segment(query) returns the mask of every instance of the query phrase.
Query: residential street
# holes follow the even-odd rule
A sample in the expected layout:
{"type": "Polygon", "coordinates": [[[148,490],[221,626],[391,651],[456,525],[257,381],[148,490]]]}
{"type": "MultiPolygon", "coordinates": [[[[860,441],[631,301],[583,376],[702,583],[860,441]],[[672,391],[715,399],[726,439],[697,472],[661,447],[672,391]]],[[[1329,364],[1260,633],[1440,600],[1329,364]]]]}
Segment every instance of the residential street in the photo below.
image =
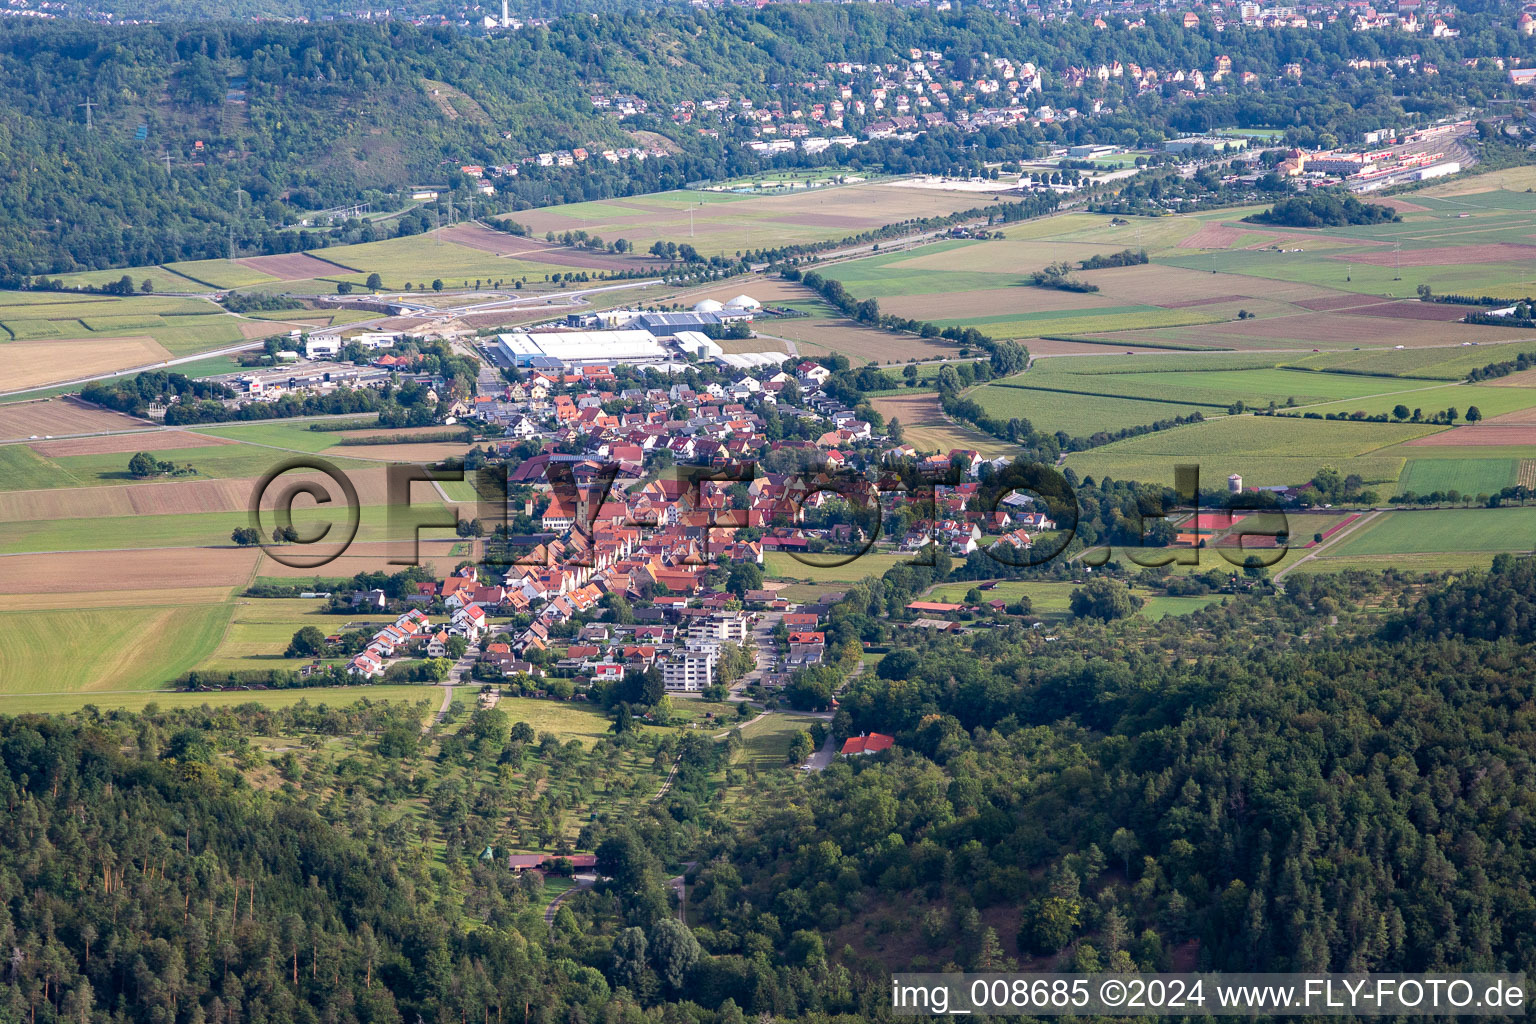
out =
{"type": "Polygon", "coordinates": [[[783,613],[776,611],[762,612],[753,628],[749,642],[752,644],[757,666],[732,685],[728,700],[740,702],[747,699],[744,694],[748,687],[761,681],[776,653],[773,641],[773,633],[783,618],[783,613]]]}

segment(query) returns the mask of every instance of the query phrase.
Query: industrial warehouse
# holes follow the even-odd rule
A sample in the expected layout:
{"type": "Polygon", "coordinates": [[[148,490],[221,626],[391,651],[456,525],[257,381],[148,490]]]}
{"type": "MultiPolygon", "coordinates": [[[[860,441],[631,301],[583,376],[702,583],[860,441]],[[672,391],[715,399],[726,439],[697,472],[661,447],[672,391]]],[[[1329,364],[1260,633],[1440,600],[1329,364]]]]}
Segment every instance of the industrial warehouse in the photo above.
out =
{"type": "Polygon", "coordinates": [[[750,296],[741,295],[724,304],[708,299],[687,312],[613,310],[569,316],[564,327],[502,334],[484,344],[489,355],[505,368],[550,370],[577,367],[627,365],[653,367],[664,372],[681,372],[690,359],[707,359],[738,368],[782,362],[783,353],[725,354],[720,345],[705,332],[731,324],[750,322],[762,306],[750,296]]]}

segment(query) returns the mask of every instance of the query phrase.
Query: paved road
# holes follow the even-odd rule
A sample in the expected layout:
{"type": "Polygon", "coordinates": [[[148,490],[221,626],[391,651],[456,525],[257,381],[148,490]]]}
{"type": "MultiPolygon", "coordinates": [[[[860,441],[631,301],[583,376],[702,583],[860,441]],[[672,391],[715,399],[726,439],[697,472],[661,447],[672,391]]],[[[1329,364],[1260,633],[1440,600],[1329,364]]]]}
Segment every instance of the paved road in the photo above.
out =
{"type": "Polygon", "coordinates": [[[1345,529],[1339,531],[1319,545],[1311,549],[1302,557],[1277,571],[1272,578],[1272,583],[1279,584],[1285,576],[1306,562],[1315,558],[1321,553],[1333,547],[1374,520],[1382,514],[1381,510],[1372,510],[1358,518],[1345,529]]]}
{"type": "Polygon", "coordinates": [[[744,694],[747,687],[760,681],[767,669],[770,658],[776,655],[773,638],[773,633],[783,618],[783,612],[771,611],[762,613],[755,624],[749,641],[753,647],[755,659],[755,667],[730,687],[729,700],[739,702],[747,700],[744,694]]]}
{"type": "Polygon", "coordinates": [[[575,881],[576,885],[555,897],[546,909],[544,917],[546,925],[551,926],[561,903],[573,894],[589,889],[595,884],[595,876],[576,876],[575,881]]]}

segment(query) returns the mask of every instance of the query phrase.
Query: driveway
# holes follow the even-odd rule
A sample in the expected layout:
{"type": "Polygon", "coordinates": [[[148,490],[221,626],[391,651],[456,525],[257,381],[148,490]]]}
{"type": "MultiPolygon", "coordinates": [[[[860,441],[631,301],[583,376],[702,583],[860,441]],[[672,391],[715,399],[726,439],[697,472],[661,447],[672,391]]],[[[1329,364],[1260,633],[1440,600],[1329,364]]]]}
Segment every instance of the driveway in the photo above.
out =
{"type": "Polygon", "coordinates": [[[829,766],[836,755],[837,749],[836,742],[830,731],[829,731],[826,739],[821,748],[813,754],[805,765],[813,771],[820,772],[829,766]]]}

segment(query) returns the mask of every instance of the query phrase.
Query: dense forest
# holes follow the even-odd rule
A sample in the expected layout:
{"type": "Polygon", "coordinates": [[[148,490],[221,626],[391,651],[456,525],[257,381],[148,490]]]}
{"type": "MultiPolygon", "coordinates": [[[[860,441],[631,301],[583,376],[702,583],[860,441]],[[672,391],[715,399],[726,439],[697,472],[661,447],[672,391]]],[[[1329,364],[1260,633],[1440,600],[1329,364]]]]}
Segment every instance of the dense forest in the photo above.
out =
{"type": "MultiPolygon", "coordinates": [[[[418,735],[426,703],[119,712],[0,719],[0,949],[0,1019],[43,1022],[408,1022],[637,1020],[647,1007],[674,1021],[885,1019],[886,972],[901,967],[1395,971],[1536,970],[1536,738],[1531,561],[1502,556],[1491,570],[1428,586],[1396,575],[1304,576],[1162,621],[1084,617],[1051,635],[1007,625],[956,638],[905,630],[903,647],[853,682],[831,726],[836,736],[887,730],[897,747],[877,757],[840,761],[812,780],[731,766],[741,741],[618,732],[585,747],[481,709],[451,735],[418,735]],[[485,844],[595,852],[603,880],[543,920],[540,881],[478,856],[485,844]],[[679,772],[666,800],[643,799],[656,772],[675,762],[679,772]],[[665,879],[680,872],[691,882],[684,923],[665,879]]],[[[948,565],[896,569],[855,586],[833,612],[832,633],[859,635],[926,578],[954,570],[948,565]]]]}
{"type": "Polygon", "coordinates": [[[1049,69],[1040,101],[1060,106],[1106,104],[1111,113],[1033,127],[950,133],[772,158],[775,164],[818,163],[899,171],[964,169],[1036,155],[1044,145],[1090,141],[1149,145],[1177,133],[1223,125],[1284,127],[1295,141],[1324,146],[1385,125],[1406,124],[1512,94],[1502,70],[1468,55],[1531,56],[1536,46],[1501,15],[1463,14],[1458,39],[1350,32],[1341,24],[1322,30],[1183,29],[1175,17],[1151,17],[1145,29],[1094,29],[1081,19],[1017,23],[981,10],[939,12],[870,5],[809,4],[755,9],[627,11],[576,17],[491,37],[400,22],[95,24],[8,18],[0,39],[0,281],[40,274],[364,241],[431,225],[431,214],[301,227],[314,211],[366,201],[377,215],[402,208],[406,189],[426,183],[470,194],[461,164],[503,165],[558,147],[634,145],[639,130],[670,136],[675,157],[614,165],[598,159],[572,168],[530,168],[480,207],[484,212],[666,188],[754,171],[763,161],[725,133],[718,139],[677,127],[669,118],[673,103],[719,96],[808,104],[820,96],[804,88],[831,61],[901,63],[915,46],[973,62],[994,53],[1049,69]],[[1261,86],[1235,86],[1192,99],[1173,89],[1128,95],[1118,81],[1072,90],[1060,75],[1066,68],[1119,60],[1163,68],[1210,69],[1219,53],[1261,76],[1261,86]],[[1351,69],[1349,58],[1413,55],[1439,64],[1434,77],[1351,69]],[[650,112],[619,122],[599,114],[589,97],[602,90],[646,99],[650,112]],[[1309,68],[1307,81],[1282,84],[1272,79],[1290,61],[1309,68]]]}

